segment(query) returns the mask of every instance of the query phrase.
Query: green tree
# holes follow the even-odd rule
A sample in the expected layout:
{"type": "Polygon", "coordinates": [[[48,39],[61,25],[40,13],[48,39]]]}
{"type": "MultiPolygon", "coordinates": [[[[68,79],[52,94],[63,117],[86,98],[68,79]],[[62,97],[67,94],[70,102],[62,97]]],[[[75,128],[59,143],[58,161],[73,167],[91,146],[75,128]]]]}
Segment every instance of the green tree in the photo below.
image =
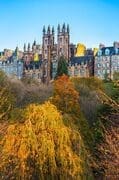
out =
{"type": "Polygon", "coordinates": [[[62,56],[61,56],[58,62],[57,76],[56,74],[57,78],[58,76],[62,76],[64,74],[68,75],[68,67],[66,59],[62,56]]]}

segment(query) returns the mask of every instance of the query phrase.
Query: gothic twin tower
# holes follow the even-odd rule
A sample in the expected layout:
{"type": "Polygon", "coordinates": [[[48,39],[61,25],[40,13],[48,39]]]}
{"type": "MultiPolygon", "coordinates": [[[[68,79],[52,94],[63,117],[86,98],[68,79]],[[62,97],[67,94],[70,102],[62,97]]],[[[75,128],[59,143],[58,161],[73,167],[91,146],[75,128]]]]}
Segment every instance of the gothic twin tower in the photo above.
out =
{"type": "Polygon", "coordinates": [[[54,27],[50,28],[50,27],[49,25],[46,32],[46,29],[44,25],[43,30],[43,41],[42,45],[43,47],[43,51],[42,53],[43,59],[48,59],[49,53],[49,48],[55,52],[58,59],[60,56],[64,56],[68,61],[69,59],[69,52],[70,38],[70,34],[69,25],[67,25],[66,27],[65,22],[61,28],[59,24],[58,26],[57,29],[57,42],[55,45],[55,36],[54,27]]]}

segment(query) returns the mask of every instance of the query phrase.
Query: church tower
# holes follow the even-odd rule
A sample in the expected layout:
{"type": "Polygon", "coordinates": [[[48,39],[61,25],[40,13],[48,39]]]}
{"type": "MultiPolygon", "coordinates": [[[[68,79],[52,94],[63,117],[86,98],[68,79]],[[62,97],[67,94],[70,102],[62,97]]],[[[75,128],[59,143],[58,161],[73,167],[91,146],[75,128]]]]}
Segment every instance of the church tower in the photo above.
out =
{"type": "Polygon", "coordinates": [[[59,24],[57,30],[58,31],[57,36],[57,50],[58,58],[60,58],[60,56],[64,56],[67,60],[68,62],[69,58],[69,49],[70,39],[69,30],[69,26],[68,24],[66,28],[65,24],[65,22],[62,27],[62,29],[59,24]]]}
{"type": "Polygon", "coordinates": [[[43,50],[43,54],[42,52],[43,56],[43,60],[44,59],[48,60],[49,52],[49,48],[51,50],[54,46],[54,27],[52,27],[52,31],[49,25],[46,32],[45,25],[43,28],[43,44],[42,42],[43,46],[42,48],[43,50]]]}

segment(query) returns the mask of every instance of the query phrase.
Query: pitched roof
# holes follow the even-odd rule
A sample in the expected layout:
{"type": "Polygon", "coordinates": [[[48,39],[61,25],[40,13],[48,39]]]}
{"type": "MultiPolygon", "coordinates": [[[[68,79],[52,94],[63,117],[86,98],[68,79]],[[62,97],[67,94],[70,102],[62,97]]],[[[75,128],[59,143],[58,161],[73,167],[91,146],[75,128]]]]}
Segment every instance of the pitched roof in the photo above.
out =
{"type": "MultiPolygon", "coordinates": [[[[104,56],[106,55],[106,50],[109,50],[109,54],[107,55],[113,55],[118,54],[119,56],[119,48],[116,48],[113,46],[109,47],[104,47],[99,50],[100,52],[101,50],[101,55],[104,56]],[[118,50],[118,52],[115,51],[118,50]]],[[[98,51],[97,54],[95,55],[98,55],[98,51]]]]}
{"type": "Polygon", "coordinates": [[[93,61],[94,57],[95,56],[92,55],[88,56],[84,56],[76,57],[72,57],[70,60],[71,65],[80,64],[83,62],[85,64],[91,62],[89,61],[93,61]]]}

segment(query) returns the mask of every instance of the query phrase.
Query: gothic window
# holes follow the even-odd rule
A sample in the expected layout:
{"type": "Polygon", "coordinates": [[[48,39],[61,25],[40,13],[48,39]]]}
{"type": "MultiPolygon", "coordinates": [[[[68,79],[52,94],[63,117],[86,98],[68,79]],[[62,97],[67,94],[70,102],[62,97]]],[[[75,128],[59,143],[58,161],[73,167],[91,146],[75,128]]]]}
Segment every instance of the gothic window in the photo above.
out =
{"type": "Polygon", "coordinates": [[[62,53],[62,48],[60,48],[60,53],[62,53]]]}
{"type": "Polygon", "coordinates": [[[45,50],[45,54],[47,54],[47,50],[45,50]]]}
{"type": "Polygon", "coordinates": [[[45,43],[46,45],[48,41],[46,40],[48,39],[45,39],[45,43]]]}
{"type": "Polygon", "coordinates": [[[60,38],[60,43],[62,43],[62,38],[60,38]]]}

